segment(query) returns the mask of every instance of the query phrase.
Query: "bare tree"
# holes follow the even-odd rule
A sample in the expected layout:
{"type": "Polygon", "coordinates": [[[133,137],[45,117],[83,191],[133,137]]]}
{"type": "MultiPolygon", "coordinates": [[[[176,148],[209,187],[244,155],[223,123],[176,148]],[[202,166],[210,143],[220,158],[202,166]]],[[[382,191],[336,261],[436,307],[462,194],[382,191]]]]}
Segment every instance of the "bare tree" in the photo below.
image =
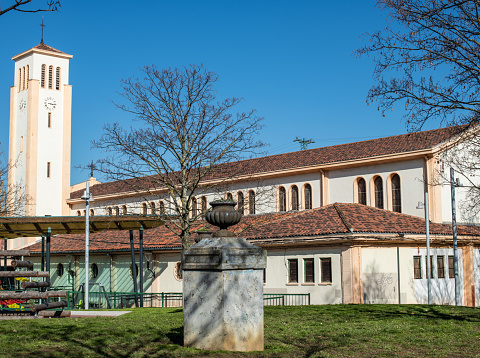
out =
{"type": "Polygon", "coordinates": [[[480,2],[476,0],[379,0],[376,5],[387,12],[392,21],[389,27],[372,34],[365,34],[366,46],[356,50],[357,56],[372,55],[375,63],[374,76],[377,83],[368,92],[367,103],[377,101],[384,115],[387,110],[393,110],[396,104],[401,104],[406,111],[404,116],[409,130],[420,130],[425,122],[432,119],[443,124],[470,124],[477,123],[480,110],[480,2]]]}
{"type": "MultiPolygon", "coordinates": [[[[435,122],[439,125],[465,125],[457,128],[458,132],[454,142],[439,158],[443,163],[442,167],[452,167],[465,178],[464,182],[466,194],[461,208],[466,218],[480,214],[480,183],[476,178],[480,165],[478,159],[480,142],[477,128],[470,130],[478,124],[480,111],[480,0],[379,0],[376,5],[387,13],[391,20],[389,27],[371,34],[365,34],[365,46],[355,51],[358,56],[368,55],[374,57],[374,78],[376,83],[370,90],[367,97],[367,104],[376,101],[383,115],[399,106],[404,108],[404,117],[408,129],[412,131],[420,130],[426,122],[435,122]]],[[[430,185],[444,185],[450,182],[449,170],[440,170],[436,179],[430,185]]]]}
{"type": "Polygon", "coordinates": [[[216,74],[207,70],[202,66],[192,65],[181,69],[159,69],[155,66],[142,68],[144,78],[130,78],[122,81],[122,95],[126,104],[116,104],[118,108],[134,116],[134,126],[125,130],[119,123],[107,124],[101,138],[93,143],[94,147],[103,149],[111,154],[99,161],[99,170],[107,175],[108,179],[117,180],[131,179],[125,182],[129,189],[149,195],[157,195],[166,192],[169,212],[166,225],[181,238],[183,247],[188,248],[190,244],[190,231],[194,222],[203,214],[194,198],[211,191],[223,183],[240,174],[238,166],[227,164],[257,154],[263,143],[255,139],[261,127],[260,120],[254,110],[233,114],[231,110],[241,102],[241,98],[229,98],[217,102],[216,93],[213,86],[218,79],[216,74]]]}
{"type": "MultiPolygon", "coordinates": [[[[7,5],[4,9],[0,4],[0,16],[10,11],[29,12],[29,13],[44,12],[57,11],[61,5],[59,0],[43,0],[43,6],[39,5],[32,7],[27,6],[33,1],[31,0],[15,0],[11,1],[7,1],[7,5]]],[[[35,4],[39,3],[39,1],[35,1],[35,4]]]]}

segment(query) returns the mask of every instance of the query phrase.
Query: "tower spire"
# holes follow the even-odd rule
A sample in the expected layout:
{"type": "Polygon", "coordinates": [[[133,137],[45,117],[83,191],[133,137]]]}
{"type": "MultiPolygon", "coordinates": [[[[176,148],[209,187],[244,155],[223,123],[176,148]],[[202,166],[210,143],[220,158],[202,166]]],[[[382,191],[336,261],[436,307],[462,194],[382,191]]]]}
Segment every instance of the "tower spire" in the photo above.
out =
{"type": "Polygon", "coordinates": [[[42,27],[41,43],[42,44],[44,43],[43,39],[44,31],[44,27],[47,25],[44,25],[43,19],[43,15],[42,17],[42,22],[40,26],[42,27]]]}

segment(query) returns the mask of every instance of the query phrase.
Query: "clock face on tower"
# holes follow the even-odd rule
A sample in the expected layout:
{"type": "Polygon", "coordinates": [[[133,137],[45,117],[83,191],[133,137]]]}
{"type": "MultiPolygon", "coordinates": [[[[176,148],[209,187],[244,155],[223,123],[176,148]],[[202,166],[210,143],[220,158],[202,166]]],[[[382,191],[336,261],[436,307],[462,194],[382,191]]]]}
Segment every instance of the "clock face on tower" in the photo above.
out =
{"type": "Polygon", "coordinates": [[[19,104],[19,110],[22,112],[24,112],[27,106],[27,104],[26,100],[22,99],[19,104]]]}
{"type": "Polygon", "coordinates": [[[55,98],[51,97],[47,97],[44,102],[44,105],[47,110],[52,111],[55,109],[57,104],[55,98]]]}

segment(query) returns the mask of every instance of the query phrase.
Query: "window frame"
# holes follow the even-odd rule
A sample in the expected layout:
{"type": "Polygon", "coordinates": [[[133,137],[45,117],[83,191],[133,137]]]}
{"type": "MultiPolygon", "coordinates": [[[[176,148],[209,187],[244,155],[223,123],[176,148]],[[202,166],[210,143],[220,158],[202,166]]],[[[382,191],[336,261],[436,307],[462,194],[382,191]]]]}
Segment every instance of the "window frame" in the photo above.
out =
{"type": "Polygon", "coordinates": [[[437,278],[442,279],[446,278],[445,277],[445,259],[444,255],[437,255],[436,257],[437,271],[436,269],[437,274],[437,278]]]}
{"type": "Polygon", "coordinates": [[[315,259],[313,258],[305,258],[303,259],[304,267],[304,283],[315,283],[315,259]]]}
{"type": "Polygon", "coordinates": [[[280,186],[278,190],[278,212],[286,212],[287,206],[287,198],[286,191],[285,187],[281,186],[280,186]]]}
{"type": "Polygon", "coordinates": [[[422,256],[420,255],[414,255],[413,258],[413,263],[414,279],[423,279],[422,259],[422,256]]]}
{"type": "Polygon", "coordinates": [[[309,210],[313,208],[313,203],[312,186],[308,183],[307,182],[304,186],[304,191],[303,189],[304,195],[304,208],[305,210],[309,210]]]}
{"type": "Polygon", "coordinates": [[[296,258],[291,258],[293,259],[288,259],[288,283],[291,284],[298,284],[298,259],[296,258]]]}
{"type": "Polygon", "coordinates": [[[320,260],[320,283],[323,284],[332,284],[333,282],[332,261],[332,257],[321,257],[320,260]],[[325,264],[328,268],[328,270],[323,269],[325,264]],[[329,271],[327,275],[327,272],[324,271],[329,271]]]}

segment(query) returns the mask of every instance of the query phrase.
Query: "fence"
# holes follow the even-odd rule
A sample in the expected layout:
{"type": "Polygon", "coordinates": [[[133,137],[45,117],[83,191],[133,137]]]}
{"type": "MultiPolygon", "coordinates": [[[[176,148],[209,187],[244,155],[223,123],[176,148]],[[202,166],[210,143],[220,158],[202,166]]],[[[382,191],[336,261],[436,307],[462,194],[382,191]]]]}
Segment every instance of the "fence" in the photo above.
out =
{"type": "MultiPolygon", "coordinates": [[[[183,307],[183,297],[182,293],[141,293],[135,294],[131,292],[89,292],[89,308],[94,309],[111,309],[130,308],[135,307],[135,301],[139,302],[143,297],[143,307],[183,307]]],[[[310,305],[310,294],[264,294],[264,306],[287,306],[310,305]]],[[[83,292],[79,291],[67,291],[67,297],[68,309],[78,309],[83,308],[84,299],[83,292]]]]}

